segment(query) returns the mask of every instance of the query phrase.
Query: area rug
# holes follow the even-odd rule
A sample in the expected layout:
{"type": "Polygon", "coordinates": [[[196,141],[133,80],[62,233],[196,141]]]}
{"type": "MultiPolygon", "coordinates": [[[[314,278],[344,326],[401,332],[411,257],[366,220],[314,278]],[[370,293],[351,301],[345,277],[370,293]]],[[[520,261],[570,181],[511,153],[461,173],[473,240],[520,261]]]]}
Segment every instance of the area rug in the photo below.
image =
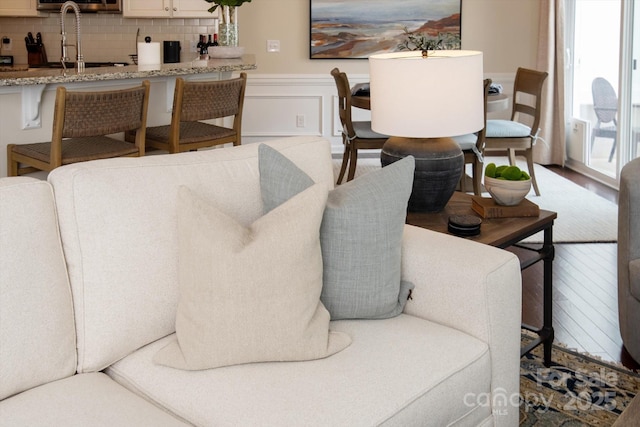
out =
{"type": "MultiPolygon", "coordinates": [[[[541,166],[536,164],[535,171],[538,184],[542,196],[536,196],[532,189],[527,198],[542,209],[554,211],[559,215],[554,223],[553,234],[554,243],[574,243],[617,242],[617,205],[541,166]]],[[[380,167],[380,158],[360,158],[356,171],[356,177],[380,167]]],[[[524,240],[528,243],[542,242],[542,232],[524,240]]],[[[341,161],[340,159],[334,159],[334,174],[337,179],[341,161]]],[[[493,161],[501,164],[507,161],[499,158],[486,158],[487,163],[493,161]]],[[[483,195],[489,197],[488,192],[483,195]]]]}
{"type": "MultiPolygon", "coordinates": [[[[582,426],[611,426],[640,390],[640,375],[619,365],[604,362],[594,357],[573,351],[555,343],[552,352],[552,365],[549,369],[544,366],[541,346],[522,358],[520,370],[520,427],[536,427],[559,426],[567,427],[582,426]]],[[[524,344],[533,338],[523,333],[522,339],[524,344]]]]}

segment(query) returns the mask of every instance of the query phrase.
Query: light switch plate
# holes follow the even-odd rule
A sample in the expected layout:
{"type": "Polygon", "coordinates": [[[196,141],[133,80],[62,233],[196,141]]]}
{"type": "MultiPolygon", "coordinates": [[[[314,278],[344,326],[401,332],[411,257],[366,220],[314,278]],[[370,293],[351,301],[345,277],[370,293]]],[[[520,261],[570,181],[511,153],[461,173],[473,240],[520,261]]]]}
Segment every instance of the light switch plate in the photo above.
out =
{"type": "Polygon", "coordinates": [[[280,40],[267,40],[267,52],[271,52],[272,53],[276,52],[280,52],[280,40]]]}

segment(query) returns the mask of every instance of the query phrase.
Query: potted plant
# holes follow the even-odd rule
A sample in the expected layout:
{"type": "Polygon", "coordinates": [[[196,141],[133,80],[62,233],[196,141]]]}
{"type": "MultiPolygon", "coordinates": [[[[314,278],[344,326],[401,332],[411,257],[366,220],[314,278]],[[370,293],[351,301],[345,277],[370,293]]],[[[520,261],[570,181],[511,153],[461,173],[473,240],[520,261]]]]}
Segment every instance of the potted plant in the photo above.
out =
{"type": "Polygon", "coordinates": [[[418,50],[422,51],[422,56],[427,57],[429,51],[460,48],[460,39],[458,35],[449,33],[439,33],[437,38],[429,36],[421,32],[411,32],[404,26],[405,40],[396,47],[400,50],[409,50],[413,51],[418,50]]]}
{"type": "Polygon", "coordinates": [[[238,7],[242,5],[243,3],[247,2],[251,2],[251,0],[205,0],[205,1],[210,4],[214,4],[208,9],[208,12],[212,13],[216,11],[216,10],[219,6],[238,7]]]}
{"type": "Polygon", "coordinates": [[[246,2],[251,2],[251,0],[204,0],[208,3],[213,5],[208,10],[208,12],[213,13],[220,7],[222,8],[221,19],[219,26],[219,35],[220,45],[225,46],[238,46],[238,40],[237,8],[246,2]]]}

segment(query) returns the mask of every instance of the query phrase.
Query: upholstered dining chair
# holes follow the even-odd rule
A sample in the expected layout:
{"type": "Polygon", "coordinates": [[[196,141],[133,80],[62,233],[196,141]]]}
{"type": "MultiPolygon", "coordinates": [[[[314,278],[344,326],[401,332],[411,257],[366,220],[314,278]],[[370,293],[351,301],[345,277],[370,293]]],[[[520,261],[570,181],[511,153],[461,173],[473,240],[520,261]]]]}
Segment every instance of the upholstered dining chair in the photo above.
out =
{"type": "Polygon", "coordinates": [[[150,85],[148,81],[143,81],[141,85],[133,88],[109,91],[69,91],[63,86],[57,87],[54,111],[52,138],[50,142],[22,144],[8,144],[7,149],[8,176],[16,176],[37,171],[50,171],[62,165],[99,159],[128,156],[132,157],[143,156],[145,152],[145,132],[150,85]],[[130,131],[134,141],[128,142],[116,138],[111,134],[116,134],[130,131]]]}
{"type": "Polygon", "coordinates": [[[163,150],[173,153],[196,150],[202,148],[230,143],[234,145],[241,145],[241,128],[244,99],[247,77],[246,73],[241,73],[238,78],[210,81],[186,81],[181,78],[177,78],[175,87],[171,123],[167,125],[148,127],[146,131],[146,147],[163,150]],[[222,119],[228,117],[233,117],[233,125],[229,127],[203,121],[212,119],[222,119]]]}
{"type": "Polygon", "coordinates": [[[337,181],[337,185],[341,183],[343,179],[348,166],[347,182],[354,178],[357,164],[359,149],[381,149],[389,136],[377,133],[372,130],[370,121],[352,121],[351,90],[346,73],[342,72],[336,67],[331,72],[336,84],[338,93],[338,102],[339,116],[342,127],[342,138],[344,146],[344,151],[342,163],[337,181]]]}
{"type": "MultiPolygon", "coordinates": [[[[484,125],[482,129],[475,133],[458,136],[453,138],[460,146],[464,155],[464,164],[472,164],[472,171],[473,191],[475,195],[481,195],[481,185],[483,173],[485,140],[487,116],[487,102],[489,90],[492,80],[490,79],[484,79],[483,83],[484,97],[484,125]]],[[[466,193],[466,173],[463,172],[460,182],[460,190],[466,193]]]]}
{"type": "Polygon", "coordinates": [[[617,142],[617,122],[618,100],[616,93],[610,82],[600,76],[593,80],[592,85],[593,106],[597,121],[591,133],[591,149],[592,151],[596,137],[604,138],[613,140],[612,147],[607,161],[611,162],[615,153],[617,142]]]}
{"type": "Polygon", "coordinates": [[[540,129],[542,88],[549,73],[523,68],[518,68],[515,79],[513,92],[511,120],[488,119],[486,123],[485,150],[486,155],[502,153],[508,153],[510,165],[515,165],[515,155],[522,155],[526,158],[529,174],[531,178],[535,194],[539,196],[540,192],[536,181],[533,160],[533,147],[536,142],[540,129]]]}

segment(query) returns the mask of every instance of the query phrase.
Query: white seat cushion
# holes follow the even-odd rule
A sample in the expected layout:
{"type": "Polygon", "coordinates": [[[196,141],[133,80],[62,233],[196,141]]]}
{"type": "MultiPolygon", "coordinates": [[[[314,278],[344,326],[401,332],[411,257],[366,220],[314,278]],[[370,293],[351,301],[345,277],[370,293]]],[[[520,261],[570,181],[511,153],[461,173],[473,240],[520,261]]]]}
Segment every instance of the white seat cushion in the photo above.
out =
{"type": "Polygon", "coordinates": [[[0,402],[0,426],[5,427],[61,426],[70,427],[98,427],[127,426],[136,427],[145,426],[164,427],[188,425],[116,383],[103,373],[90,373],[77,375],[34,388],[0,402]]]}
{"type": "Polygon", "coordinates": [[[529,137],[531,134],[531,128],[521,123],[508,120],[487,120],[486,129],[486,138],[516,138],[529,137]]]}
{"type": "Polygon", "coordinates": [[[415,425],[449,425],[457,422],[461,425],[478,425],[491,414],[491,407],[480,404],[490,389],[491,356],[486,344],[459,331],[405,314],[383,320],[347,320],[331,322],[331,329],[349,334],[354,342],[343,351],[325,359],[302,362],[274,362],[226,367],[202,371],[183,371],[153,364],[153,355],[173,337],[166,337],[139,350],[108,368],[107,373],[119,382],[198,426],[350,426],[396,425],[405,427],[415,425]]]}

